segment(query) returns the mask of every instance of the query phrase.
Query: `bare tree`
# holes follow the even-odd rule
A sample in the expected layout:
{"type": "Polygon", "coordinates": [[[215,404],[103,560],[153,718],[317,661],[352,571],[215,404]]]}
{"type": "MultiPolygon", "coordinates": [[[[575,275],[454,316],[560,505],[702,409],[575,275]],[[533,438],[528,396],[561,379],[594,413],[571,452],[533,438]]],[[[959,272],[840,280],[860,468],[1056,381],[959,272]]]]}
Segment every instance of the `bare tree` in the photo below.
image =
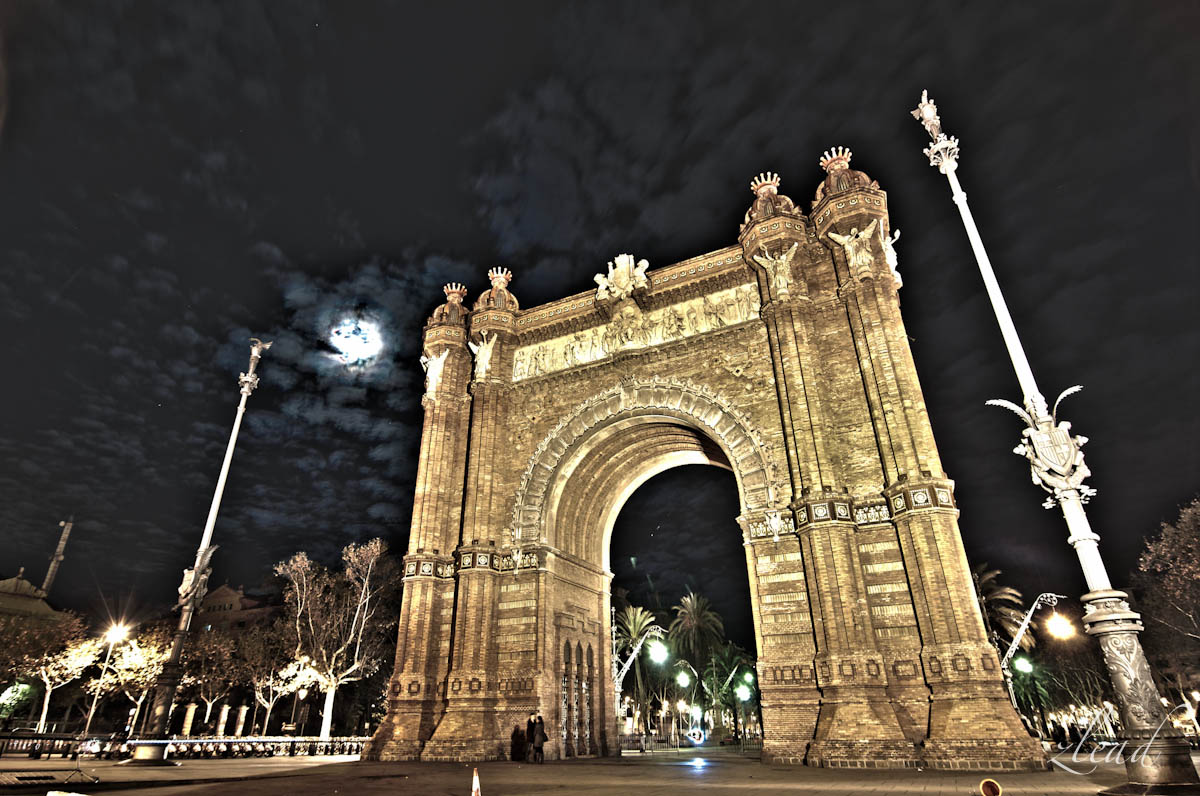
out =
{"type": "Polygon", "coordinates": [[[285,620],[279,620],[267,625],[257,627],[243,634],[237,641],[235,656],[235,667],[240,681],[251,689],[256,703],[266,710],[262,730],[267,735],[273,707],[279,699],[315,682],[313,671],[308,665],[308,659],[298,660],[293,655],[295,647],[292,641],[292,626],[285,620]]]}
{"type": "Polygon", "coordinates": [[[334,702],[338,686],[371,676],[385,655],[390,641],[386,632],[392,612],[389,598],[397,582],[396,567],[386,555],[386,544],[379,538],[360,545],[350,544],[342,551],[343,571],[333,572],[310,560],[304,552],[276,565],[275,572],[287,580],[286,602],[294,633],[296,660],[306,656],[325,695],[320,738],[330,738],[334,702]]]}
{"type": "Polygon", "coordinates": [[[1192,644],[1200,642],[1200,498],[1196,498],[1188,505],[1182,508],[1178,517],[1173,523],[1162,523],[1157,534],[1146,541],[1146,547],[1140,558],[1135,579],[1142,593],[1140,603],[1147,624],[1157,625],[1173,632],[1192,644]]]}

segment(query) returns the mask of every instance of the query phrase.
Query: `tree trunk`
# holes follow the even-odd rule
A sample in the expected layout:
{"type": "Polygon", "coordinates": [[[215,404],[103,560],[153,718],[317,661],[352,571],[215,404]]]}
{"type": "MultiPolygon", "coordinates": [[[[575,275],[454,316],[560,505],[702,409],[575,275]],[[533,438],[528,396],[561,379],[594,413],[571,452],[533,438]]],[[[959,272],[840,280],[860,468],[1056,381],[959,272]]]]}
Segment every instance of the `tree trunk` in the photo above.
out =
{"type": "Polygon", "coordinates": [[[264,720],[262,727],[262,734],[265,736],[269,734],[268,729],[272,710],[273,710],[274,701],[272,701],[267,705],[264,720]]]}
{"type": "Polygon", "coordinates": [[[333,709],[337,685],[330,685],[325,692],[325,696],[321,727],[319,739],[323,741],[329,740],[331,733],[331,729],[333,709]]]}
{"type": "Polygon", "coordinates": [[[204,724],[208,725],[210,719],[211,711],[215,704],[217,700],[213,700],[211,701],[205,700],[206,708],[204,719],[204,724]]]}
{"type": "Polygon", "coordinates": [[[136,734],[137,728],[137,722],[141,714],[141,709],[145,696],[145,692],[143,691],[139,698],[134,702],[135,708],[133,715],[130,720],[129,727],[130,734],[136,734]]]}
{"type": "Polygon", "coordinates": [[[46,723],[51,696],[54,689],[46,685],[41,713],[37,729],[38,734],[46,732],[46,723]]]}

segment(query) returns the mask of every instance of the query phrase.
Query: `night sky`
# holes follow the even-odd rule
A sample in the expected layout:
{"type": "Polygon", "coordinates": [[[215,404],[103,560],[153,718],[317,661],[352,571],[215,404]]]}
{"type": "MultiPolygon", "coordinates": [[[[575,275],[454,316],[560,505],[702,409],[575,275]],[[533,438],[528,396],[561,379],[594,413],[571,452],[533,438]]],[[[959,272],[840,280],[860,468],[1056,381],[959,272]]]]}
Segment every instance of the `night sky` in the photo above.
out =
{"type": "MultiPolygon", "coordinates": [[[[1045,394],[1083,383],[1062,413],[1084,434],[1097,497],[1090,510],[1116,581],[1124,581],[1144,536],[1200,489],[1198,444],[1200,97],[1199,23],[1195,3],[879,4],[456,4],[272,2],[8,2],[0,6],[5,108],[0,143],[0,311],[5,377],[0,399],[0,576],[24,565],[39,584],[65,516],[78,520],[52,602],[102,616],[101,604],[147,616],[169,602],[198,541],[225,446],[252,335],[276,341],[261,363],[262,384],[251,398],[216,533],[215,582],[252,585],[297,548],[329,561],[345,543],[381,535],[400,551],[406,544],[420,423],[420,328],[452,278],[480,292],[489,266],[507,265],[524,308],[587,288],[612,255],[629,250],[657,267],[734,243],[755,173],[779,170],[783,191],[806,209],[822,174],[816,160],[831,145],[852,147],[854,163],[887,189],[899,249],[903,310],[943,461],[957,485],[968,556],[1002,568],[1020,588],[1078,594],[1083,588],[1060,515],[1041,509],[1043,496],[1016,455],[1020,421],[984,400],[1020,397],[945,179],[927,165],[925,133],[909,115],[924,87],[937,99],[947,131],[963,140],[960,175],[1045,394]],[[387,339],[382,357],[351,369],[327,343],[331,326],[354,315],[379,323],[387,339]]],[[[748,607],[732,475],[694,466],[658,476],[636,493],[620,517],[612,545],[619,586],[642,588],[648,573],[669,605],[688,579],[711,596],[745,644],[748,607]]]]}

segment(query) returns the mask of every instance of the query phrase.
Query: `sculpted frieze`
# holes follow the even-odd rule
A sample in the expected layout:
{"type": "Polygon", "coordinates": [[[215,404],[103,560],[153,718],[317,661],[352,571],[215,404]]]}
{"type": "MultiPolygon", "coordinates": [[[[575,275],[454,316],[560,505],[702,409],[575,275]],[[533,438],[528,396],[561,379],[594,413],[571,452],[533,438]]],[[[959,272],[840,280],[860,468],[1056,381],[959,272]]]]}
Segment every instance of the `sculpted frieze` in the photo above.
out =
{"type": "Polygon", "coordinates": [[[513,381],[518,381],[599,361],[622,351],[652,347],[746,322],[759,316],[759,295],[756,285],[745,284],[644,313],[631,301],[620,302],[609,324],[518,348],[514,357],[513,381]]]}

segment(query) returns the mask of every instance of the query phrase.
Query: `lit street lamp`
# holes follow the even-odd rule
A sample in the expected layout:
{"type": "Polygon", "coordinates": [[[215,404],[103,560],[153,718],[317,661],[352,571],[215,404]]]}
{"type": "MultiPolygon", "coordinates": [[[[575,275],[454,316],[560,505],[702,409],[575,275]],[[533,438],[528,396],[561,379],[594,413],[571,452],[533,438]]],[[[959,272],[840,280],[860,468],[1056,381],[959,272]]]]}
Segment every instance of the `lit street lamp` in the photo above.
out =
{"type": "MultiPolygon", "coordinates": [[[[114,646],[128,637],[129,629],[125,624],[118,624],[113,626],[105,633],[104,638],[107,643],[107,652],[101,670],[101,681],[109,666],[114,646]]],[[[89,733],[100,693],[99,687],[97,687],[87,717],[83,733],[84,737],[89,733]]]]}
{"type": "MultiPolygon", "coordinates": [[[[1055,606],[1060,598],[1065,600],[1065,596],[1051,593],[1042,593],[1034,601],[1025,615],[1000,663],[1000,668],[1010,695],[1010,699],[1014,708],[1020,711],[1014,692],[1010,663],[1021,672],[1028,673],[1032,671],[1032,665],[1027,658],[1019,658],[1014,661],[1013,657],[1017,651],[1027,631],[1036,612],[1041,605],[1055,606]]],[[[1063,629],[1059,623],[1054,623],[1059,633],[1074,634],[1069,621],[1055,612],[1052,617],[1057,617],[1067,623],[1069,631],[1063,629]]]]}
{"type": "Polygon", "coordinates": [[[613,608],[611,625],[612,665],[614,692],[614,706],[617,736],[621,735],[620,726],[622,717],[621,694],[624,679],[639,655],[642,647],[649,638],[654,638],[649,650],[652,661],[658,664],[664,663],[669,656],[669,652],[664,644],[658,640],[666,634],[665,630],[656,624],[649,625],[633,642],[629,656],[622,665],[619,660],[616,630],[615,608],[613,608]]]}
{"type": "MultiPolygon", "coordinates": [[[[178,589],[179,597],[176,607],[180,609],[180,616],[168,659],[157,681],[153,706],[151,738],[161,741],[166,739],[171,708],[182,673],[181,654],[192,617],[206,594],[212,556],[216,549],[211,541],[233,454],[248,398],[258,385],[259,379],[255,372],[262,353],[273,345],[251,337],[251,352],[248,371],[239,375],[240,398],[234,422],[201,540],[193,566],[184,570],[182,581],[178,589]]],[[[166,742],[135,745],[132,763],[153,764],[166,762],[166,742]]]]}
{"type": "Polygon", "coordinates": [[[1130,610],[1126,593],[1113,589],[1098,548],[1099,537],[1092,531],[1083,505],[1096,491],[1082,482],[1091,474],[1083,460],[1082,448],[1087,438],[1071,434],[1071,424],[1056,419],[1060,400],[1082,388],[1076,386],[1062,392],[1051,409],[1040,392],[956,174],[959,154],[958,140],[943,133],[936,105],[923,91],[922,100],[912,114],[924,127],[933,141],[923,152],[949,182],[953,200],[958,207],[1023,395],[1023,408],[1007,401],[993,400],[987,403],[1011,409],[1026,422],[1021,443],[1013,451],[1029,460],[1033,481],[1050,494],[1043,506],[1061,510],[1069,531],[1068,541],[1077,553],[1089,591],[1081,598],[1086,607],[1083,620],[1087,634],[1096,636],[1113,683],[1125,736],[1137,750],[1124,756],[1130,792],[1145,793],[1148,786],[1175,785],[1174,793],[1200,793],[1200,778],[1190,758],[1188,743],[1167,718],[1137,634],[1142,630],[1139,614],[1130,610]]]}

